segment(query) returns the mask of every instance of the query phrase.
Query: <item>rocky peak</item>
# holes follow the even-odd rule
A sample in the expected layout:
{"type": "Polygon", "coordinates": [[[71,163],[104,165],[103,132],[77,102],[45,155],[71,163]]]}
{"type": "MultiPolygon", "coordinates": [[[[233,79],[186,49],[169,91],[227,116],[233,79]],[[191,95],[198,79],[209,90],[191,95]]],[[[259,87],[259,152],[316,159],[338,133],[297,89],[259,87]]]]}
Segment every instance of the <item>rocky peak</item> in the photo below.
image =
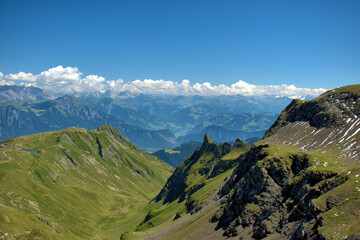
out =
{"type": "Polygon", "coordinates": [[[202,145],[201,146],[199,151],[199,155],[201,155],[205,153],[211,153],[217,156],[220,154],[218,146],[212,141],[208,135],[209,134],[205,134],[204,136],[204,140],[202,145]]]}
{"type": "Polygon", "coordinates": [[[329,128],[340,127],[344,125],[349,118],[356,118],[360,117],[360,85],[353,85],[330,90],[315,99],[309,101],[293,100],[281,113],[275,123],[265,132],[264,138],[269,137],[283,127],[295,122],[309,122],[310,126],[317,128],[322,128],[324,127],[329,128]]]}
{"type": "Polygon", "coordinates": [[[116,94],[112,91],[111,90],[107,90],[103,95],[103,97],[107,97],[112,99],[116,98],[116,94]]]}
{"type": "Polygon", "coordinates": [[[205,145],[213,143],[209,136],[207,135],[209,134],[205,134],[204,136],[203,145],[205,145]]]}
{"type": "Polygon", "coordinates": [[[302,151],[320,150],[324,152],[331,151],[337,152],[340,157],[351,158],[360,161],[360,146],[358,143],[360,139],[360,85],[353,85],[331,90],[312,100],[306,101],[295,100],[290,103],[279,116],[275,123],[271,126],[265,134],[263,141],[267,143],[289,145],[297,148],[302,151]]]}
{"type": "Polygon", "coordinates": [[[245,143],[238,138],[237,138],[233,146],[233,147],[240,148],[247,146],[245,143]]]}
{"type": "Polygon", "coordinates": [[[135,95],[129,91],[125,91],[120,93],[119,93],[117,97],[123,99],[132,98],[136,97],[136,93],[135,95]]]}
{"type": "Polygon", "coordinates": [[[214,172],[217,164],[222,156],[225,155],[231,151],[231,146],[228,142],[223,144],[218,147],[210,138],[206,133],[204,136],[204,141],[200,148],[196,149],[194,153],[191,155],[182,163],[176,168],[173,174],[168,180],[168,181],[164,187],[156,198],[156,201],[159,201],[163,199],[165,203],[171,202],[179,198],[180,203],[186,199],[195,192],[204,185],[195,185],[191,182],[187,181],[189,176],[195,174],[199,174],[205,179],[209,177],[213,177],[220,173],[224,170],[214,172]]]}

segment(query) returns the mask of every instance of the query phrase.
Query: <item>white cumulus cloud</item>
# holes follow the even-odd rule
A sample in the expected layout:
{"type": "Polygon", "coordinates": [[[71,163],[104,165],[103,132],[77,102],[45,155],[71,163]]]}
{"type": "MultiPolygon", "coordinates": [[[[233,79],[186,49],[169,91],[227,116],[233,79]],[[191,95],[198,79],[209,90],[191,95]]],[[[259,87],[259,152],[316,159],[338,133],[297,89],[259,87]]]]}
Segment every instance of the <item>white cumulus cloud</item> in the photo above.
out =
{"type": "Polygon", "coordinates": [[[82,79],[81,80],[81,86],[83,89],[83,91],[103,91],[106,87],[105,82],[105,78],[97,75],[89,75],[82,79]]]}
{"type": "Polygon", "coordinates": [[[59,86],[63,85],[76,84],[80,81],[83,74],[79,71],[77,67],[68,67],[64,68],[62,65],[55,67],[43,72],[41,72],[41,74],[37,76],[37,81],[42,84],[46,85],[50,85],[54,84],[59,86]]]}
{"type": "Polygon", "coordinates": [[[157,80],[150,79],[140,80],[139,79],[127,82],[121,79],[113,80],[107,80],[103,77],[98,75],[90,75],[84,76],[77,67],[64,67],[60,65],[42,72],[37,75],[29,73],[20,72],[16,74],[9,74],[5,76],[0,72],[0,85],[13,85],[15,80],[17,81],[21,80],[26,82],[20,84],[26,86],[37,86],[57,92],[71,93],[72,92],[91,92],[98,91],[103,92],[107,90],[111,90],[115,92],[120,92],[127,91],[148,94],[163,94],[186,95],[233,95],[256,96],[272,96],[296,98],[316,97],[327,90],[322,88],[316,89],[304,88],[300,88],[293,85],[255,85],[241,80],[228,86],[224,84],[214,85],[208,82],[192,84],[189,80],[185,79],[180,83],[163,79],[157,80]]]}
{"type": "Polygon", "coordinates": [[[5,76],[6,79],[17,80],[29,81],[33,82],[36,81],[36,76],[35,76],[31,73],[20,72],[16,74],[9,74],[5,76]]]}
{"type": "Polygon", "coordinates": [[[191,84],[189,80],[184,80],[180,83],[171,81],[146,79],[144,80],[135,80],[115,87],[111,90],[118,91],[126,91],[142,93],[159,94],[166,93],[166,94],[189,95],[193,94],[204,95],[233,95],[256,96],[281,96],[293,98],[298,98],[302,99],[306,97],[316,97],[327,90],[322,88],[318,89],[300,88],[293,85],[254,85],[241,80],[229,86],[224,84],[214,85],[208,82],[191,84]]]}
{"type": "Polygon", "coordinates": [[[4,75],[1,71],[0,74],[0,86],[13,85],[14,85],[16,84],[12,81],[5,81],[7,80],[3,79],[4,75]]]}

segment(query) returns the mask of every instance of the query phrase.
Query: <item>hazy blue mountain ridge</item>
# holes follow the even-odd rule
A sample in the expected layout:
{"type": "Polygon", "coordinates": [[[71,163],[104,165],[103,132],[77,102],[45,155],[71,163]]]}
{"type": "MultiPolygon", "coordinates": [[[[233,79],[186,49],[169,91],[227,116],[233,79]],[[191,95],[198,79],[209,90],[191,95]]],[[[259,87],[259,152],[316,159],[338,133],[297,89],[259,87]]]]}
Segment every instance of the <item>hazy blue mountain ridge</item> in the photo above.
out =
{"type": "Polygon", "coordinates": [[[271,113],[245,113],[241,114],[220,114],[211,119],[201,123],[196,126],[185,135],[178,138],[178,144],[186,142],[195,141],[199,141],[203,138],[204,134],[208,134],[210,138],[217,142],[235,141],[238,137],[243,140],[256,137],[257,138],[262,138],[265,132],[273,123],[277,119],[277,114],[271,113]]]}
{"type": "Polygon", "coordinates": [[[267,110],[280,111],[280,107],[287,104],[290,100],[286,98],[263,97],[259,98],[239,96],[186,96],[134,94],[129,92],[119,93],[108,91],[104,93],[96,92],[91,93],[75,94],[77,97],[64,96],[56,99],[50,99],[59,94],[53,94],[34,87],[7,86],[2,88],[4,95],[9,94],[9,98],[3,98],[1,110],[1,140],[18,135],[24,135],[44,131],[56,130],[71,126],[77,126],[92,129],[104,124],[111,124],[121,130],[128,138],[141,147],[149,151],[172,147],[191,141],[201,141],[204,134],[208,134],[215,142],[234,141],[238,138],[243,140],[253,137],[262,137],[265,130],[272,124],[274,113],[258,113],[267,110]]]}
{"type": "Polygon", "coordinates": [[[175,141],[175,137],[170,130],[165,130],[153,131],[123,122],[116,118],[94,108],[90,107],[76,98],[71,96],[64,96],[53,100],[49,100],[41,103],[18,105],[20,104],[3,104],[0,108],[1,114],[0,118],[1,130],[1,139],[4,140],[14,136],[31,134],[40,132],[57,130],[69,127],[82,127],[88,129],[92,129],[105,124],[110,124],[119,129],[132,141],[137,145],[142,148],[149,150],[172,146],[175,141]]]}

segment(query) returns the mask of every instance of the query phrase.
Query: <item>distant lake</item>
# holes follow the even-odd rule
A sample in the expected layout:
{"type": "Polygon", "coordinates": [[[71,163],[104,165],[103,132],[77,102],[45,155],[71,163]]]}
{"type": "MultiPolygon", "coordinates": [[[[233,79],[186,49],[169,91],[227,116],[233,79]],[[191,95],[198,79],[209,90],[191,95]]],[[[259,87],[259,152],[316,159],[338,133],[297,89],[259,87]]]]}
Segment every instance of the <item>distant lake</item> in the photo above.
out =
{"type": "Polygon", "coordinates": [[[39,150],[37,149],[23,149],[23,151],[30,152],[35,152],[39,150]]]}

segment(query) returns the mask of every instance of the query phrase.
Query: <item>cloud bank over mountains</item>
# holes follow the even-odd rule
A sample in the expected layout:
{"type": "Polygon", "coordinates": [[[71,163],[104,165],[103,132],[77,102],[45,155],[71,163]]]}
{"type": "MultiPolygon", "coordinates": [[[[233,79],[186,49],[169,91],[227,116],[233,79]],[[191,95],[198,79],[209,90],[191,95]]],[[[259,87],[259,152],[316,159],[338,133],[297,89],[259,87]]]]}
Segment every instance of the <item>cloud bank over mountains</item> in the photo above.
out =
{"type": "Polygon", "coordinates": [[[5,75],[0,72],[0,85],[13,85],[34,86],[49,90],[56,92],[70,93],[77,92],[90,92],[111,90],[115,92],[122,92],[127,91],[135,93],[154,94],[194,95],[230,95],[259,96],[280,96],[303,99],[307,97],[316,97],[327,90],[322,88],[318,89],[300,88],[293,85],[253,85],[241,80],[229,86],[222,84],[213,86],[209,82],[192,84],[189,80],[184,79],[181,83],[164,80],[156,80],[148,79],[125,82],[121,79],[115,80],[106,80],[104,77],[96,75],[89,75],[85,76],[77,67],[64,67],[60,65],[42,72],[36,75],[31,73],[20,72],[15,74],[9,74],[5,75]]]}

